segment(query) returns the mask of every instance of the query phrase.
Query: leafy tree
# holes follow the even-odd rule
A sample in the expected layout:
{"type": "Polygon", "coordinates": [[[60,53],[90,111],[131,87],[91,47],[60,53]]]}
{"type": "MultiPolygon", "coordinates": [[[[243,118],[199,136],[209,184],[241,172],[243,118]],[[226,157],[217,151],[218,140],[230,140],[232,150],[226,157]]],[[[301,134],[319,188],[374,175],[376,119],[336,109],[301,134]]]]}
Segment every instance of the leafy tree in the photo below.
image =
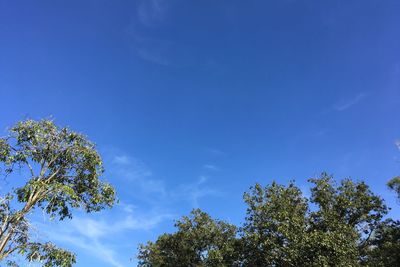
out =
{"type": "MultiPolygon", "coordinates": [[[[400,266],[400,221],[396,221],[392,219],[387,219],[378,226],[371,239],[371,246],[368,252],[368,260],[371,266],[400,266]]],[[[397,194],[398,199],[400,199],[400,176],[391,179],[388,183],[388,187],[392,190],[397,194]]]]}
{"type": "Polygon", "coordinates": [[[309,226],[309,232],[310,243],[308,251],[306,250],[315,266],[357,266],[363,263],[367,251],[370,245],[370,239],[372,235],[377,228],[383,216],[387,214],[388,209],[381,198],[373,193],[364,182],[355,182],[349,179],[342,180],[339,185],[336,186],[331,176],[324,174],[320,179],[310,179],[314,186],[311,190],[310,202],[317,206],[317,210],[311,212],[309,216],[310,221],[309,226]]]}
{"type": "Polygon", "coordinates": [[[213,220],[209,215],[197,209],[191,212],[190,216],[185,216],[174,225],[179,229],[176,233],[170,234],[164,234],[159,237],[155,243],[149,242],[145,245],[140,245],[139,250],[139,266],[147,267],[156,266],[196,267],[205,266],[235,266],[235,240],[236,227],[225,222],[213,220]]]}
{"type": "Polygon", "coordinates": [[[247,210],[247,214],[244,225],[241,231],[243,246],[242,257],[242,261],[245,266],[289,266],[299,261],[300,254],[298,253],[302,244],[302,239],[306,230],[306,213],[308,208],[306,199],[304,199],[300,190],[291,182],[287,188],[274,182],[271,185],[264,188],[258,184],[251,188],[250,192],[244,194],[244,200],[248,206],[247,210]]]}
{"type": "Polygon", "coordinates": [[[391,219],[388,219],[378,226],[375,232],[371,242],[371,246],[370,250],[368,254],[368,260],[369,266],[383,267],[390,266],[400,266],[400,221],[395,221],[391,219]]]}
{"type": "Polygon", "coordinates": [[[342,181],[339,186],[335,185],[332,177],[323,173],[319,179],[309,179],[314,185],[311,189],[311,196],[308,200],[303,197],[300,189],[291,182],[287,187],[274,183],[264,188],[257,184],[250,193],[245,193],[245,201],[248,205],[246,221],[242,230],[244,248],[243,263],[247,266],[356,266],[361,262],[364,250],[368,243],[369,237],[377,226],[382,216],[387,213],[387,209],[382,200],[371,192],[366,184],[362,182],[356,183],[348,179],[342,181]],[[309,208],[312,203],[313,209],[309,208]]]}
{"type": "MultiPolygon", "coordinates": [[[[378,225],[378,227],[371,237],[371,246],[369,247],[367,260],[368,259],[369,266],[400,266],[400,221],[398,220],[388,219],[378,225]]],[[[397,198],[400,200],[400,175],[391,179],[388,183],[387,186],[397,194],[397,198]]],[[[400,148],[400,143],[397,142],[398,147],[400,148]]]]}
{"type": "Polygon", "coordinates": [[[224,236],[224,244],[210,238],[210,231],[223,222],[213,220],[206,214],[198,210],[192,213],[192,217],[184,217],[184,221],[176,223],[179,229],[175,234],[164,234],[154,243],[150,242],[146,245],[142,245],[139,249],[140,266],[152,267],[159,266],[271,266],[276,267],[307,266],[395,266],[389,264],[394,259],[387,259],[388,265],[374,265],[379,259],[372,260],[372,250],[381,244],[373,236],[383,236],[386,244],[395,250],[397,245],[389,242],[397,232],[396,228],[383,228],[381,221],[388,209],[381,198],[373,193],[364,182],[355,182],[347,178],[336,184],[332,177],[323,172],[322,177],[308,180],[313,184],[310,197],[304,197],[300,189],[292,181],[288,186],[280,185],[275,182],[265,187],[257,184],[244,194],[244,200],[248,207],[244,224],[235,232],[232,225],[228,236],[222,235],[220,230],[211,236],[224,236]],[[219,261],[210,261],[216,250],[219,261]],[[389,230],[391,239],[386,237],[389,230]]]}
{"type": "MultiPolygon", "coordinates": [[[[59,128],[50,120],[35,121],[31,120],[25,120],[17,124],[9,130],[9,135],[0,139],[0,163],[5,174],[10,174],[17,169],[25,168],[29,174],[21,186],[16,188],[0,200],[0,261],[4,260],[10,255],[15,253],[22,255],[29,261],[39,261],[45,266],[71,266],[75,261],[75,256],[71,252],[58,248],[50,243],[39,243],[31,240],[29,220],[27,216],[37,208],[41,209],[52,218],[63,220],[67,218],[72,218],[72,209],[81,208],[87,212],[94,212],[113,205],[115,198],[115,192],[112,186],[98,179],[103,172],[102,161],[94,145],[84,135],[74,132],[67,128],[59,128]]],[[[9,265],[16,266],[16,263],[9,261],[9,265]]]]}
{"type": "Polygon", "coordinates": [[[388,183],[388,187],[396,193],[399,200],[400,200],[400,176],[399,176],[392,178],[388,183]]]}

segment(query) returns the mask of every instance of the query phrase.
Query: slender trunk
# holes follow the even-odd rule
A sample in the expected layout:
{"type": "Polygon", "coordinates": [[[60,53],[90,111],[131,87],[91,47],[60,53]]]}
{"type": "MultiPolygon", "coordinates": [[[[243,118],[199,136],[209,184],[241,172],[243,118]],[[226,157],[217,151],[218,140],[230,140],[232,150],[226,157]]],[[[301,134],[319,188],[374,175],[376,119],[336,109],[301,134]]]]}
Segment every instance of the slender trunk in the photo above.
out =
{"type": "Polygon", "coordinates": [[[9,232],[2,241],[0,245],[0,260],[2,260],[6,255],[4,254],[4,250],[8,242],[13,234],[13,230],[10,230],[9,232]]]}
{"type": "Polygon", "coordinates": [[[2,231],[2,236],[0,239],[0,260],[1,260],[8,255],[4,253],[5,247],[6,249],[7,244],[15,233],[14,230],[13,225],[17,225],[33,207],[37,202],[41,193],[41,190],[38,190],[29,197],[29,200],[23,208],[23,209],[15,214],[15,216],[12,216],[7,223],[7,226],[3,233],[2,231]],[[11,229],[6,234],[7,230],[7,229],[11,224],[11,229]]]}

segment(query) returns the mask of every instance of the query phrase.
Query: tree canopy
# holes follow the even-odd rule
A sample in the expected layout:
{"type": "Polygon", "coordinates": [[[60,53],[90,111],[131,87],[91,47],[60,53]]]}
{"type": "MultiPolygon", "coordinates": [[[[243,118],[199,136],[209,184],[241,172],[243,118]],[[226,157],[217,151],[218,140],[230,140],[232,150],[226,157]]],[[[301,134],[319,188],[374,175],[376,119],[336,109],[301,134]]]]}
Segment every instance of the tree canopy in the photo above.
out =
{"type": "Polygon", "coordinates": [[[155,243],[149,242],[140,248],[141,252],[139,256],[140,266],[174,266],[178,267],[195,266],[232,266],[235,262],[235,258],[234,254],[236,226],[217,220],[213,220],[208,214],[196,209],[191,212],[190,216],[185,216],[174,225],[179,229],[175,234],[163,234],[155,243]]]}
{"type": "MultiPolygon", "coordinates": [[[[39,261],[45,266],[71,266],[75,261],[75,255],[48,242],[42,243],[32,240],[30,233],[30,226],[27,215],[36,209],[41,209],[52,218],[62,220],[72,217],[72,210],[80,208],[87,212],[93,212],[112,206],[115,200],[115,191],[111,185],[98,179],[104,171],[101,157],[98,153],[94,144],[83,135],[66,128],[57,127],[52,120],[24,120],[10,128],[8,135],[0,139],[0,165],[3,174],[10,175],[18,169],[27,169],[28,176],[21,178],[23,185],[6,194],[0,201],[0,261],[5,260],[14,253],[22,255],[29,261],[39,261]]],[[[16,266],[16,262],[8,261],[9,265],[16,266]]]]}
{"type": "Polygon", "coordinates": [[[399,200],[400,200],[400,176],[396,176],[398,177],[395,177],[388,182],[388,187],[396,193],[399,200]]]}
{"type": "Polygon", "coordinates": [[[257,184],[244,194],[244,200],[247,206],[247,210],[244,223],[238,227],[213,219],[203,211],[194,210],[189,217],[185,217],[174,225],[179,229],[175,233],[162,235],[154,242],[139,246],[139,266],[153,267],[160,266],[283,266],[400,266],[400,222],[384,218],[388,212],[388,208],[381,197],[372,192],[367,183],[346,179],[336,182],[332,176],[323,173],[320,177],[311,179],[311,194],[307,198],[295,183],[291,182],[286,186],[275,182],[266,186],[257,184]]]}

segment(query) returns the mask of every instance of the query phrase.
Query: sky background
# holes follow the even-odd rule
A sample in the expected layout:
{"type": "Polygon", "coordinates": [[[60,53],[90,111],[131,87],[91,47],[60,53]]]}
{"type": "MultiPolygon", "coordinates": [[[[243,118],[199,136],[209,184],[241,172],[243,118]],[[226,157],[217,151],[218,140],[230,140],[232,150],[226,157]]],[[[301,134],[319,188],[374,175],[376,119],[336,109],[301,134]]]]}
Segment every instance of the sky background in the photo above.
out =
{"type": "Polygon", "coordinates": [[[77,212],[73,220],[60,223],[50,221],[40,213],[34,216],[37,238],[45,240],[49,239],[75,252],[78,258],[77,266],[134,266],[138,244],[155,239],[159,234],[172,231],[174,220],[198,207],[208,212],[214,217],[238,224],[244,220],[245,208],[242,199],[243,192],[257,181],[265,185],[274,180],[285,183],[294,178],[307,195],[307,179],[326,171],[339,179],[347,177],[364,180],[393,207],[391,215],[399,218],[400,208],[393,194],[386,189],[385,183],[392,177],[400,174],[400,153],[395,143],[400,137],[400,0],[318,1],[275,0],[267,1],[215,1],[153,0],[131,1],[92,0],[80,1],[0,1],[0,135],[6,134],[7,127],[25,118],[54,118],[56,123],[83,133],[96,143],[105,161],[106,172],[104,178],[116,186],[120,202],[114,209],[91,215],[77,212]]]}

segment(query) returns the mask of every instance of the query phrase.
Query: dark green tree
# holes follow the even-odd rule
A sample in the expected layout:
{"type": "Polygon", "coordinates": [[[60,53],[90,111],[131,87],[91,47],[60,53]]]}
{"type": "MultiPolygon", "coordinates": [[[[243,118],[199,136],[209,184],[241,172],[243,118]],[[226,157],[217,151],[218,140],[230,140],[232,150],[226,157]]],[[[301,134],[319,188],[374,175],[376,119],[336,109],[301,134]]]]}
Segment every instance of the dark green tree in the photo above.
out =
{"type": "MultiPolygon", "coordinates": [[[[387,219],[379,225],[377,229],[371,238],[371,245],[369,249],[368,260],[371,266],[400,266],[400,221],[396,221],[392,219],[387,219]]],[[[388,182],[388,187],[392,190],[397,194],[398,199],[400,199],[400,177],[395,177],[388,182]]]]}
{"type": "Polygon", "coordinates": [[[388,187],[396,193],[399,200],[400,200],[400,176],[398,176],[393,178],[387,183],[388,187]]]}
{"type": "Polygon", "coordinates": [[[263,187],[258,184],[251,188],[250,192],[244,194],[244,200],[248,206],[247,210],[247,214],[244,225],[241,230],[242,240],[242,262],[244,266],[297,266],[295,264],[299,262],[301,247],[303,243],[304,234],[307,230],[306,219],[306,215],[308,208],[307,201],[302,195],[301,191],[292,182],[286,187],[273,182],[270,186],[263,187]]]}
{"type": "Polygon", "coordinates": [[[372,193],[364,182],[354,182],[348,179],[341,181],[340,185],[335,185],[332,177],[324,173],[319,179],[309,179],[314,185],[311,189],[311,195],[309,199],[304,198],[301,191],[294,183],[284,186],[274,183],[264,188],[258,185],[245,195],[245,201],[248,205],[246,220],[242,231],[244,250],[242,255],[245,266],[358,266],[362,260],[371,235],[376,228],[382,217],[387,213],[387,209],[382,199],[372,193]]]}
{"type": "MultiPolygon", "coordinates": [[[[7,176],[17,169],[26,168],[28,176],[14,182],[21,185],[0,199],[0,261],[4,261],[12,254],[21,254],[29,261],[39,261],[45,266],[71,266],[75,261],[75,256],[71,252],[61,249],[50,243],[39,243],[31,239],[29,221],[27,216],[36,209],[41,209],[52,218],[63,220],[67,218],[72,218],[72,210],[80,208],[88,212],[98,211],[106,207],[111,207],[115,200],[115,190],[110,184],[100,181],[99,178],[103,171],[102,161],[94,145],[83,135],[66,128],[59,128],[51,120],[25,120],[17,124],[9,130],[9,135],[0,139],[0,167],[7,176]]],[[[10,260],[7,264],[15,266],[10,260]]]]}
{"type": "Polygon", "coordinates": [[[370,250],[368,254],[368,266],[380,267],[393,266],[400,266],[400,221],[395,221],[391,219],[387,219],[387,220],[380,224],[376,230],[372,239],[371,244],[370,250]]]}
{"type": "Polygon", "coordinates": [[[358,266],[363,263],[371,243],[371,237],[379,225],[382,218],[386,215],[388,210],[382,198],[374,194],[364,182],[355,182],[349,179],[342,180],[339,185],[335,185],[335,183],[331,176],[324,174],[318,179],[309,179],[315,185],[312,187],[310,201],[317,209],[311,212],[309,216],[308,245],[305,251],[314,266],[358,266]]]}
{"type": "Polygon", "coordinates": [[[236,237],[235,239],[236,227],[230,224],[220,221],[213,220],[209,215],[197,209],[191,212],[190,216],[185,216],[174,225],[179,229],[174,234],[164,234],[159,237],[156,242],[149,242],[145,245],[140,245],[139,250],[139,266],[147,267],[158,266],[192,267],[209,266],[235,266],[237,257],[235,247],[236,237]]]}
{"type": "MultiPolygon", "coordinates": [[[[322,174],[321,178],[309,179],[312,184],[310,197],[306,198],[298,187],[292,182],[287,186],[280,185],[274,182],[270,185],[264,187],[257,184],[244,194],[244,200],[248,207],[244,223],[235,234],[234,226],[229,226],[229,236],[221,235],[224,231],[213,231],[219,234],[209,235],[221,222],[212,220],[207,214],[197,211],[177,224],[179,230],[173,234],[165,234],[159,237],[155,243],[150,242],[146,245],[142,245],[139,250],[140,266],[152,267],[159,266],[265,266],[278,267],[303,266],[382,266],[373,264],[371,252],[380,244],[374,237],[383,232],[381,220],[387,213],[387,208],[382,199],[373,193],[364,182],[356,182],[346,178],[337,185],[332,177],[326,174],[322,174]],[[220,243],[210,236],[221,236],[224,243],[220,243]],[[218,255],[218,261],[210,261],[214,255],[218,255]]],[[[394,251],[396,245],[390,244],[394,251]]]]}
{"type": "MultiPolygon", "coordinates": [[[[369,266],[400,266],[400,221],[391,219],[388,219],[381,223],[371,237],[371,245],[368,251],[368,260],[369,266]]],[[[398,200],[400,200],[400,175],[391,179],[387,184],[389,188],[394,191],[397,195],[398,200]]],[[[400,149],[400,143],[397,143],[397,144],[400,149]]]]}

